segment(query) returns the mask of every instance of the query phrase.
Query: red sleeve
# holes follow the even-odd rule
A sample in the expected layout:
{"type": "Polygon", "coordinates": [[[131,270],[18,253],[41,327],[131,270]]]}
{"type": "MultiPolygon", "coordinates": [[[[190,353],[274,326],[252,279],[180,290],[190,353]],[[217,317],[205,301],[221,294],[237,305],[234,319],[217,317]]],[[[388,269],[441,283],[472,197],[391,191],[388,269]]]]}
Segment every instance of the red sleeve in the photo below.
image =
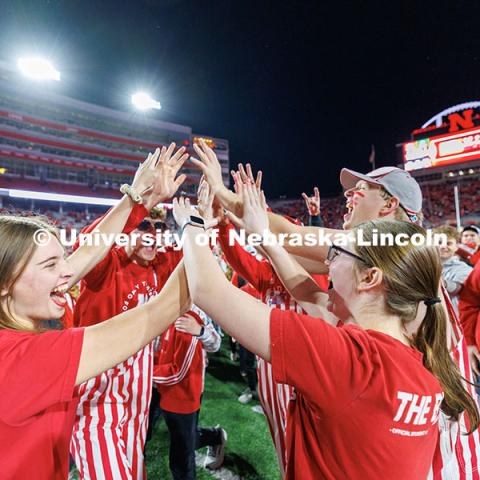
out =
{"type": "MultiPolygon", "coordinates": [[[[132,232],[138,225],[149,213],[147,209],[143,205],[139,204],[135,204],[133,207],[122,232],[127,234],[132,232]]],[[[80,233],[90,233],[97,228],[98,224],[110,213],[113,207],[102,216],[98,218],[93,222],[82,229],[80,233]]],[[[79,240],[78,237],[72,249],[75,250],[79,247],[79,240]]]]}
{"type": "MultiPolygon", "coordinates": [[[[110,269],[110,265],[112,261],[112,248],[109,252],[84,278],[84,279],[89,285],[90,283],[97,284],[102,282],[104,274],[110,269]]],[[[148,214],[148,212],[144,206],[140,204],[135,204],[133,207],[122,232],[127,234],[131,233],[148,214]]],[[[105,214],[97,219],[93,222],[82,229],[81,233],[83,234],[90,233],[96,229],[98,225],[112,209],[105,213],[105,214]]],[[[78,237],[73,247],[74,252],[79,246],[79,240],[78,237]]]]}
{"type": "Polygon", "coordinates": [[[273,309],[270,316],[271,361],[276,382],[292,385],[323,413],[333,413],[340,410],[353,401],[368,386],[373,370],[371,342],[363,330],[353,327],[348,329],[334,327],[319,319],[289,311],[273,309]]]}
{"type": "Polygon", "coordinates": [[[34,333],[3,331],[0,337],[0,417],[5,422],[12,425],[19,424],[50,407],[58,403],[71,401],[73,395],[83,342],[84,329],[73,329],[57,330],[39,334],[34,333]]]}
{"type": "Polygon", "coordinates": [[[219,237],[220,245],[227,261],[236,272],[255,288],[258,292],[264,292],[268,287],[270,280],[274,275],[273,267],[266,261],[260,261],[246,251],[237,243],[229,246],[229,231],[234,229],[233,225],[219,226],[219,237]]]}
{"type": "Polygon", "coordinates": [[[173,352],[165,352],[161,350],[158,359],[158,364],[154,366],[153,377],[153,382],[167,386],[176,384],[181,382],[189,372],[196,349],[198,338],[186,333],[176,331],[173,324],[167,332],[174,337],[168,340],[167,348],[173,350],[173,352]],[[162,357],[171,359],[166,364],[162,357]]]}
{"type": "Polygon", "coordinates": [[[323,292],[328,292],[330,280],[329,279],[329,275],[327,274],[315,274],[311,276],[323,292]]]}

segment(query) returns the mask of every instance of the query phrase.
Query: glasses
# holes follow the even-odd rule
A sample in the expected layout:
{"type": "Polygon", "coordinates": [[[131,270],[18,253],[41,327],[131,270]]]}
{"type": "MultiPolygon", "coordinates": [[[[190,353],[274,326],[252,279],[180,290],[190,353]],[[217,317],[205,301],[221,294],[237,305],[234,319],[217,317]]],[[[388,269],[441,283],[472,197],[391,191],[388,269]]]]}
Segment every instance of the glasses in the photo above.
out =
{"type": "Polygon", "coordinates": [[[137,229],[141,231],[148,231],[155,230],[155,231],[159,230],[163,231],[167,228],[166,227],[165,223],[158,221],[153,223],[147,220],[143,220],[138,226],[137,229]]]}
{"type": "Polygon", "coordinates": [[[329,248],[327,255],[327,259],[330,263],[331,262],[341,253],[343,253],[352,257],[362,262],[367,265],[369,264],[364,259],[357,255],[339,246],[334,245],[332,244],[329,248]]]}

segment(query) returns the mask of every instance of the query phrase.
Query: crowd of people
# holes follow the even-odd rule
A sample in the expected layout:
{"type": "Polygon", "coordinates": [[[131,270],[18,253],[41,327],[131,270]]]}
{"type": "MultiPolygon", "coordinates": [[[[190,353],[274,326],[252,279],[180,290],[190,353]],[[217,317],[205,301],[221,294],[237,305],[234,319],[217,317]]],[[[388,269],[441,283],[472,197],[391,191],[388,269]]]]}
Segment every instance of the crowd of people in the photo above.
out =
{"type": "MultiPolygon", "coordinates": [[[[438,183],[426,183],[422,185],[423,201],[423,211],[425,219],[425,226],[432,227],[439,226],[446,223],[455,224],[456,220],[454,193],[455,182],[444,182],[438,183]]],[[[462,178],[462,182],[458,182],[459,188],[459,206],[461,218],[466,218],[467,223],[471,223],[480,217],[480,178],[462,178]]],[[[322,207],[321,216],[324,224],[336,228],[341,228],[345,204],[343,196],[321,198],[322,207]]],[[[306,224],[308,217],[303,199],[299,197],[298,199],[284,200],[272,200],[269,204],[279,213],[300,219],[306,224]]]]}
{"type": "MultiPolygon", "coordinates": [[[[469,478],[478,471],[480,452],[478,399],[473,385],[480,372],[480,231],[474,224],[460,231],[444,225],[438,228],[449,239],[444,247],[415,244],[414,237],[423,237],[424,195],[413,176],[395,167],[384,167],[365,174],[342,168],[340,179],[345,198],[322,201],[317,188],[312,196],[303,195],[303,222],[292,204],[284,214],[273,213],[262,189],[262,171],[255,176],[249,165],[232,172],[234,190],[225,187],[216,153],[203,142],[194,146],[198,158],[190,159],[203,173],[196,206],[176,193],[186,176],[180,170],[188,155],[173,144],[153,152],[139,168],[131,184],[121,186],[122,200],[99,219],[85,218],[76,212],[71,227],[81,222],[85,233],[126,234],[130,239],[165,230],[173,219],[182,238],[182,247],[134,242],[121,246],[76,244],[67,257],[55,227],[37,216],[11,212],[0,215],[0,377],[0,411],[1,479],[66,479],[72,454],[80,479],[145,479],[144,448],[159,410],[169,431],[169,466],[174,479],[196,479],[195,450],[209,446],[204,466],[213,470],[222,464],[228,435],[224,428],[198,426],[207,353],[218,351],[223,331],[241,345],[242,371],[248,387],[240,402],[259,396],[278,459],[279,475],[287,479],[349,478],[432,479],[469,478]],[[264,241],[268,234],[295,236],[305,241],[282,244],[261,241],[254,252],[232,239],[231,231],[243,230],[264,241]],[[401,235],[409,241],[392,245],[356,242],[359,230],[368,241],[379,233],[401,235]],[[344,240],[311,245],[306,239],[321,232],[344,240]],[[205,232],[219,238],[219,247],[200,241],[205,232]],[[173,199],[173,217],[155,206],[173,199]],[[64,329],[45,329],[45,322],[61,318],[64,329]],[[37,231],[49,233],[40,243],[37,231]],[[80,284],[79,291],[71,295],[71,289],[80,284]]],[[[68,218],[54,215],[57,224],[68,218]]]]}

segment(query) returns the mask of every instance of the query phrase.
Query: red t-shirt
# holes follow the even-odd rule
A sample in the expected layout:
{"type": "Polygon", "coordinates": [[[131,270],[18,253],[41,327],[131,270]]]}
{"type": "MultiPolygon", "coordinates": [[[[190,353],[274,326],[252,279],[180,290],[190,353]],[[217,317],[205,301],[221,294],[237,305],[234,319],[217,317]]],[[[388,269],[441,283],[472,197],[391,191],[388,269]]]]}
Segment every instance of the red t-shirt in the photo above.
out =
{"type": "Polygon", "coordinates": [[[83,341],[83,329],[69,329],[61,331],[56,330],[40,334],[0,329],[0,479],[5,480],[64,480],[68,477],[69,457],[69,446],[75,417],[76,401],[72,400],[83,341]]]}
{"type": "Polygon", "coordinates": [[[438,381],[422,364],[422,354],[385,334],[355,326],[333,327],[320,319],[276,309],[271,312],[270,335],[274,379],[278,382],[296,387],[296,397],[290,402],[287,429],[287,479],[337,479],[425,480],[431,466],[438,435],[437,420],[443,393],[438,381]]]}

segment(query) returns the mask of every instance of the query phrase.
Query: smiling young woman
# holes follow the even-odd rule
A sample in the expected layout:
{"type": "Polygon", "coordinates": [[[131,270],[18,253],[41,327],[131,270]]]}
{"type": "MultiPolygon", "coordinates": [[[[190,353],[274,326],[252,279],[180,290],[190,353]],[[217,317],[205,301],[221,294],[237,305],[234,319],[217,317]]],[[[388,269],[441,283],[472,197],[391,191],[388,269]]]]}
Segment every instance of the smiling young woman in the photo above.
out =
{"type": "MultiPolygon", "coordinates": [[[[190,219],[195,213],[186,201],[174,202],[174,216],[186,235],[184,255],[189,286],[193,301],[243,345],[271,363],[275,380],[295,387],[296,395],[290,402],[287,427],[288,459],[286,478],[316,479],[321,478],[382,479],[427,478],[439,436],[438,419],[441,409],[455,422],[463,410],[468,414],[471,432],[479,426],[479,416],[476,403],[466,390],[459,372],[447,349],[447,321],[438,294],[441,266],[435,247],[416,247],[409,241],[406,246],[357,246],[353,243],[330,256],[329,264],[334,294],[328,298],[323,293],[316,296],[319,303],[318,316],[303,315],[292,311],[272,310],[232,286],[223,278],[208,247],[199,246],[195,239],[202,230],[190,219]],[[332,313],[348,324],[336,327],[326,320],[332,313]],[[412,337],[406,327],[415,322],[421,310],[420,324],[412,337]],[[230,306],[227,313],[224,308],[226,302],[230,306]]],[[[244,208],[243,223],[249,232],[263,232],[268,223],[265,205],[256,189],[248,184],[243,193],[244,208]]],[[[362,225],[365,238],[370,240],[374,231],[402,233],[410,238],[423,232],[420,226],[405,222],[377,220],[362,225]]]]}
{"type": "MultiPolygon", "coordinates": [[[[110,249],[109,245],[92,246],[84,245],[67,258],[54,228],[37,217],[0,216],[0,479],[19,479],[58,480],[68,478],[68,454],[77,403],[74,394],[74,387],[121,363],[147,345],[190,307],[190,302],[183,265],[179,264],[160,293],[152,301],[93,326],[57,331],[46,331],[41,328],[41,321],[61,318],[65,309],[64,292],[90,271],[105,257],[110,249]]],[[[185,176],[174,177],[185,159],[182,148],[172,157],[175,144],[158,150],[140,166],[130,188],[143,194],[140,198],[142,205],[126,194],[106,215],[97,226],[98,233],[113,234],[121,232],[134,208],[146,211],[150,203],[154,205],[173,195],[185,176]]]]}
{"type": "Polygon", "coordinates": [[[52,227],[38,219],[3,216],[0,221],[0,478],[65,479],[68,471],[68,451],[75,414],[74,387],[121,362],[140,349],[163,331],[188,308],[190,303],[182,264],[178,267],[160,294],[149,303],[92,327],[53,331],[42,331],[40,321],[61,317],[64,310],[63,298],[57,292],[63,290],[72,275],[72,268],[64,257],[64,251],[52,227]],[[34,245],[33,236],[41,228],[51,233],[48,241],[42,246],[34,245]]]}

